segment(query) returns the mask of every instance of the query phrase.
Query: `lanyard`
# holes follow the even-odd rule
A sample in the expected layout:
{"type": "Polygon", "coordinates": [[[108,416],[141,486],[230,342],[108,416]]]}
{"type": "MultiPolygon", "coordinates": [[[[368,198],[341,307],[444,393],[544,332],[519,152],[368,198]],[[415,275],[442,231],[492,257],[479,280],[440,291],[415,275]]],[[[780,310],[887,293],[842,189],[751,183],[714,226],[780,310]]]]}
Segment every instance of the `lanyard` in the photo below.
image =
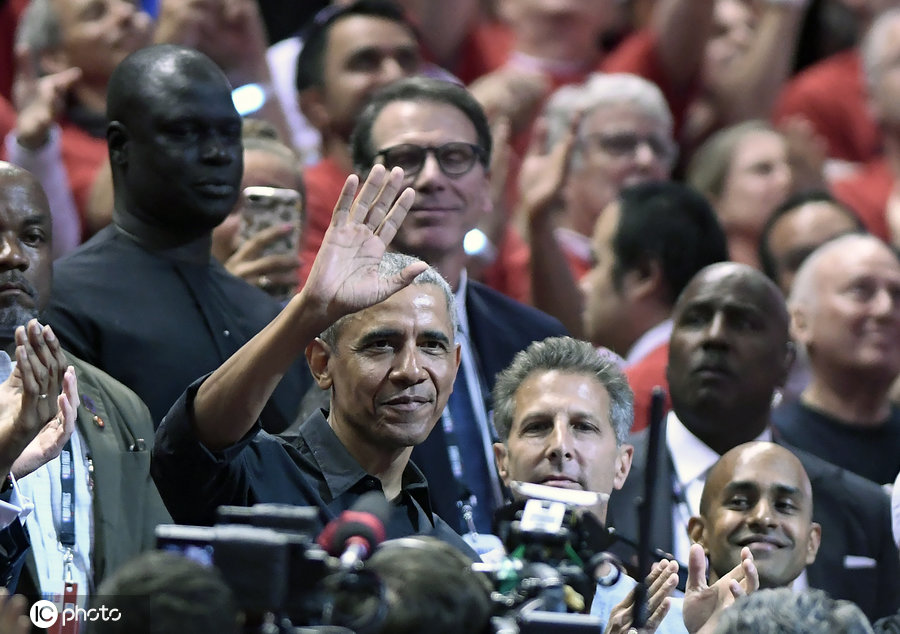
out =
{"type": "Polygon", "coordinates": [[[75,492],[74,457],[71,439],[66,442],[60,454],[61,510],[60,525],[58,536],[59,542],[70,551],[75,546],[75,492]]]}
{"type": "MultiPolygon", "coordinates": [[[[65,609],[73,609],[77,607],[77,593],[78,585],[75,581],[73,573],[74,563],[75,527],[75,491],[74,454],[71,439],[66,442],[60,453],[60,476],[61,488],[60,525],[58,533],[58,540],[65,550],[63,579],[64,583],[63,605],[65,609]]],[[[77,619],[63,625],[61,619],[54,626],[50,634],[77,634],[79,630],[77,619]]]]}

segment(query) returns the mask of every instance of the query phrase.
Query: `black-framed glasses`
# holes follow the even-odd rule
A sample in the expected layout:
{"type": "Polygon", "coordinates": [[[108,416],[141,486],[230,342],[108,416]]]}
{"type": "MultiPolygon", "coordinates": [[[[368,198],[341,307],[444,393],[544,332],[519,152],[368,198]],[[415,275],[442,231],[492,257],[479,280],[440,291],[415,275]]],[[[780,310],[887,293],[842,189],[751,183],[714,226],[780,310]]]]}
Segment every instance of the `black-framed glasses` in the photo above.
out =
{"type": "Polygon", "coordinates": [[[631,132],[618,132],[616,133],[596,133],[587,136],[586,140],[588,144],[615,158],[633,158],[641,145],[646,144],[657,158],[665,162],[672,162],[677,155],[677,146],[669,139],[661,136],[651,135],[644,136],[631,132]]]}
{"type": "Polygon", "coordinates": [[[486,162],[486,153],[482,148],[474,144],[463,142],[452,142],[437,146],[422,146],[414,144],[401,144],[389,147],[375,153],[375,158],[381,158],[383,163],[389,170],[395,167],[403,168],[405,176],[414,176],[421,170],[429,153],[433,154],[441,170],[445,175],[453,177],[464,175],[470,171],[478,161],[486,162]]]}

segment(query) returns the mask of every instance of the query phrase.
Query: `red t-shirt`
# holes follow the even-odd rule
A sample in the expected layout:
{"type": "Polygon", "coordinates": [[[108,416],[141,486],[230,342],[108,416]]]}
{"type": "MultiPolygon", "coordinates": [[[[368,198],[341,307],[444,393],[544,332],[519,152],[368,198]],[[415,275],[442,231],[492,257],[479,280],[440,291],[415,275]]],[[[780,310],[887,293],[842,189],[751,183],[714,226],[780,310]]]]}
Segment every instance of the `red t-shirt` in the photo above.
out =
{"type": "MultiPolygon", "coordinates": [[[[496,22],[478,22],[468,34],[460,46],[459,57],[454,65],[446,69],[467,85],[484,75],[502,66],[506,61],[513,44],[513,34],[506,25],[496,22]]],[[[427,50],[427,42],[424,42],[426,59],[432,60],[427,50]]]]}
{"type": "Polygon", "coordinates": [[[890,240],[886,217],[886,207],[894,182],[893,175],[886,159],[881,158],[870,162],[854,175],[836,182],[831,188],[835,197],[854,211],[869,232],[885,241],[890,240]]]}
{"type": "Polygon", "coordinates": [[[804,118],[812,124],[816,132],[828,142],[828,157],[861,163],[869,161],[881,154],[881,135],[868,109],[861,57],[858,50],[854,49],[835,54],[808,68],[790,80],[784,87],[778,100],[773,118],[778,123],[797,116],[804,118]]]}
{"type": "Polygon", "coordinates": [[[318,163],[304,169],[305,201],[306,220],[301,239],[301,263],[299,272],[300,288],[304,284],[310,272],[314,260],[325,234],[330,224],[333,210],[348,174],[331,159],[325,158],[318,163]]]}
{"type": "Polygon", "coordinates": [[[93,137],[74,124],[64,120],[61,124],[61,149],[63,162],[67,171],[70,186],[81,221],[83,236],[87,236],[86,215],[88,200],[99,170],[108,156],[108,151],[106,139],[93,137]]]}
{"type": "Polygon", "coordinates": [[[668,361],[669,344],[665,343],[654,350],[640,361],[624,370],[627,380],[634,393],[634,422],[632,428],[633,433],[649,426],[651,397],[653,388],[660,385],[665,391],[664,413],[672,408],[666,375],[666,369],[668,361]]]}

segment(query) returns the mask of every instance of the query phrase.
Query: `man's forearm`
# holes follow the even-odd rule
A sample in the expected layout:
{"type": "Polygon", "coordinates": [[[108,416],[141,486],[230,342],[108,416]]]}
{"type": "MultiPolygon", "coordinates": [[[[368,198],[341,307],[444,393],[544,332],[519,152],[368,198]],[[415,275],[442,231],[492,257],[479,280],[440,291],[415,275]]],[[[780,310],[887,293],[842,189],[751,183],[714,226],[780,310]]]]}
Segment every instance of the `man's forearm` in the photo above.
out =
{"type": "Polygon", "coordinates": [[[194,404],[194,420],[198,439],[211,450],[220,449],[238,442],[252,427],[283,376],[309,343],[329,324],[320,306],[316,306],[304,292],[295,296],[272,322],[243,346],[214,372],[199,389],[194,404]]]}

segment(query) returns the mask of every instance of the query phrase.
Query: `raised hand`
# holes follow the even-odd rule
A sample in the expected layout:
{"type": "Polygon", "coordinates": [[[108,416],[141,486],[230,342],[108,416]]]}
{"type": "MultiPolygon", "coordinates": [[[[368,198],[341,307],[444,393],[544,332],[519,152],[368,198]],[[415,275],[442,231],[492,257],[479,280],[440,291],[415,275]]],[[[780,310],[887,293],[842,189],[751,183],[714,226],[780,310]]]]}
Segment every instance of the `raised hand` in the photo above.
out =
{"type": "Polygon", "coordinates": [[[67,393],[62,400],[58,398],[64,381],[67,369],[66,360],[58,341],[49,326],[41,326],[36,320],[32,320],[16,329],[16,367],[8,379],[0,385],[0,470],[9,471],[22,452],[48,423],[52,424],[60,410],[61,402],[66,406],[62,417],[73,417],[78,400],[73,371],[67,393]]]}
{"type": "Polygon", "coordinates": [[[632,622],[636,589],[632,590],[624,599],[611,610],[610,617],[605,630],[605,634],[615,634],[636,631],[642,634],[650,634],[658,628],[669,609],[670,603],[667,599],[677,586],[678,578],[678,562],[663,559],[656,564],[646,578],[646,583],[649,589],[648,594],[647,608],[649,616],[645,625],[639,631],[632,627],[632,622]]]}
{"type": "Polygon", "coordinates": [[[531,143],[520,168],[518,182],[520,201],[519,205],[520,213],[524,213],[526,221],[531,225],[545,221],[559,200],[568,175],[572,152],[576,142],[578,128],[582,117],[576,113],[562,138],[552,147],[548,147],[548,124],[546,118],[542,117],[536,122],[531,143]]]}
{"type": "Polygon", "coordinates": [[[378,276],[380,259],[406,216],[415,198],[415,192],[407,187],[399,194],[403,180],[403,170],[395,167],[389,174],[381,164],[374,166],[365,182],[356,194],[358,179],[354,174],[348,177],[335,207],[331,223],[324,237],[302,294],[315,300],[314,304],[321,306],[326,325],[345,315],[378,303],[410,284],[413,279],[428,266],[424,263],[412,264],[395,276],[385,279],[378,276]]]}
{"type": "Polygon", "coordinates": [[[65,98],[71,88],[80,78],[83,72],[78,68],[69,68],[62,71],[39,77],[34,59],[27,47],[19,46],[15,50],[16,70],[13,92],[14,105],[17,111],[16,134],[18,143],[24,147],[33,150],[40,148],[46,143],[50,129],[65,110],[65,98]]]}
{"type": "Polygon", "coordinates": [[[75,372],[73,367],[69,366],[65,372],[63,380],[63,392],[57,397],[58,413],[39,431],[37,435],[25,448],[12,465],[11,472],[17,478],[21,478],[35,470],[58,455],[75,430],[75,423],[77,416],[77,408],[80,403],[75,372]]]}
{"type": "Polygon", "coordinates": [[[514,133],[523,130],[529,123],[542,98],[550,91],[550,82],[544,74],[511,68],[500,68],[479,78],[469,86],[469,90],[482,106],[489,119],[506,118],[509,122],[514,133]]]}
{"type": "Polygon", "coordinates": [[[706,558],[702,546],[693,543],[690,550],[688,578],[685,591],[683,619],[688,632],[706,634],[714,630],[722,611],[734,603],[738,597],[751,594],[759,588],[759,576],[750,550],[745,546],[741,552],[741,562],[711,586],[706,583],[706,558]]]}

